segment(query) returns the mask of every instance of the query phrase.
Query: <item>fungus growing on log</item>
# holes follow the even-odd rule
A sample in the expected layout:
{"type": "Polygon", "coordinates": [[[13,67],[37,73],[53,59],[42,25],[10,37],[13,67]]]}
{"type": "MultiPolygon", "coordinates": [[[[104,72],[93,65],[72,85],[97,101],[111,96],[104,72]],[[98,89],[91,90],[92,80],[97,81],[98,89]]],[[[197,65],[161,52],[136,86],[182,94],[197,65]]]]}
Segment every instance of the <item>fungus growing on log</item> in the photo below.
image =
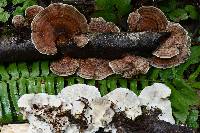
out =
{"type": "Polygon", "coordinates": [[[142,57],[137,56],[133,56],[129,55],[121,59],[117,59],[109,62],[109,66],[112,68],[113,72],[117,74],[121,74],[122,76],[126,78],[130,78],[135,75],[142,74],[146,74],[148,71],[150,67],[149,64],[148,60],[142,57]]]}
{"type": "Polygon", "coordinates": [[[79,66],[79,61],[76,59],[75,59],[68,57],[64,57],[61,59],[57,60],[52,63],[51,62],[50,69],[54,74],[61,76],[66,76],[73,75],[76,71],[79,66]]]}
{"type": "Polygon", "coordinates": [[[107,22],[101,17],[97,18],[91,18],[91,22],[87,25],[89,26],[89,31],[92,32],[115,32],[113,33],[117,32],[120,32],[120,30],[115,24],[111,22],[107,22]]]}
{"type": "Polygon", "coordinates": [[[87,32],[88,30],[87,21],[85,17],[75,8],[72,6],[65,4],[57,3],[55,3],[50,5],[35,16],[31,24],[32,34],[32,40],[35,46],[38,51],[44,54],[52,55],[58,52],[57,51],[56,45],[58,45],[66,42],[74,36],[75,34],[87,32]]]}
{"type": "Polygon", "coordinates": [[[15,28],[22,28],[23,27],[25,22],[25,18],[21,15],[17,15],[13,17],[12,20],[12,24],[13,24],[15,28]]]}
{"type": "Polygon", "coordinates": [[[79,68],[77,72],[77,75],[83,78],[88,79],[92,79],[101,80],[113,74],[113,72],[111,68],[109,66],[109,62],[108,60],[93,58],[89,58],[87,59],[81,59],[80,61],[79,68]]]}
{"type": "Polygon", "coordinates": [[[43,9],[44,11],[44,8],[40,6],[36,5],[35,5],[28,7],[25,11],[25,16],[27,20],[28,24],[32,24],[31,23],[36,15],[42,11],[43,9]]]}
{"type": "Polygon", "coordinates": [[[155,7],[151,6],[144,6],[136,10],[136,12],[130,13],[130,14],[127,21],[129,25],[129,30],[133,32],[136,31],[150,31],[159,32],[165,30],[168,23],[167,19],[163,12],[159,9],[155,7]]]}
{"type": "Polygon", "coordinates": [[[189,55],[190,40],[187,33],[180,25],[168,22],[167,18],[161,10],[155,7],[149,6],[144,6],[129,15],[127,22],[128,22],[130,32],[120,32],[119,28],[113,23],[107,22],[102,18],[92,18],[90,23],[87,26],[87,22],[84,16],[73,7],[69,5],[59,3],[55,3],[40,11],[34,18],[31,25],[32,31],[32,39],[35,46],[38,51],[44,54],[51,54],[60,53],[65,57],[51,64],[51,69],[53,73],[63,76],[71,75],[77,72],[78,75],[84,78],[89,79],[93,78],[98,80],[103,79],[112,74],[115,73],[123,75],[123,77],[130,78],[135,75],[140,74],[146,74],[150,68],[149,64],[159,68],[165,68],[175,66],[185,61],[189,55]]]}
{"type": "Polygon", "coordinates": [[[184,62],[188,57],[190,54],[190,48],[189,50],[190,44],[190,37],[189,37],[187,32],[180,24],[167,21],[167,20],[163,12],[159,9],[155,7],[149,6],[143,6],[134,12],[130,14],[127,22],[128,22],[129,26],[129,30],[133,32],[138,31],[142,32],[141,31],[168,32],[172,34],[165,40],[161,41],[160,47],[151,54],[155,55],[149,59],[150,64],[155,67],[160,68],[168,68],[179,65],[179,64],[184,62]]]}
{"type": "Polygon", "coordinates": [[[189,48],[191,43],[190,41],[190,37],[189,37],[187,32],[180,24],[174,23],[168,23],[168,25],[166,31],[171,32],[171,36],[162,44],[160,48],[153,53],[155,56],[151,58],[150,59],[150,64],[155,67],[160,68],[167,68],[171,67],[176,66],[184,62],[188,58],[190,54],[190,50],[189,48]]]}
{"type": "Polygon", "coordinates": [[[131,33],[122,32],[118,33],[95,33],[81,34],[84,35],[83,40],[78,35],[78,39],[80,39],[80,40],[75,41],[71,41],[64,45],[62,45],[58,47],[60,52],[64,54],[68,55],[74,58],[96,58],[111,59],[115,59],[123,57],[126,54],[140,55],[147,56],[152,56],[152,52],[158,48],[160,44],[160,40],[161,40],[167,36],[169,36],[169,33],[165,32],[158,33],[152,32],[143,32],[131,33]],[[83,44],[84,46],[82,47],[81,48],[79,44],[83,44]],[[75,43],[78,42],[78,44],[75,43]]]}

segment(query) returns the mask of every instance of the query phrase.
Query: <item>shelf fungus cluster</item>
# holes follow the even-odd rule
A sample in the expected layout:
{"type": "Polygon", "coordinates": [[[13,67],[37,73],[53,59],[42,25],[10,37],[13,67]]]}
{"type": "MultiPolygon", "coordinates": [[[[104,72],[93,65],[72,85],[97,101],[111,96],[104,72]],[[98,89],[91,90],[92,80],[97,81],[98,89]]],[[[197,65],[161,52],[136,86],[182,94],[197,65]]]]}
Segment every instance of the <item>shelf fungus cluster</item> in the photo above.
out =
{"type": "Polygon", "coordinates": [[[135,75],[148,73],[150,66],[161,68],[167,68],[179,65],[179,64],[184,62],[188,57],[190,53],[190,39],[186,30],[180,25],[176,23],[169,22],[163,13],[158,8],[152,7],[142,7],[129,15],[127,22],[129,26],[129,32],[120,32],[120,30],[113,22],[107,22],[102,18],[92,18],[88,25],[86,18],[74,7],[66,4],[58,3],[54,3],[43,9],[38,7],[33,11],[33,7],[26,11],[29,18],[28,21],[33,20],[31,24],[32,35],[32,41],[38,51],[43,54],[52,55],[59,53],[63,56],[61,59],[53,62],[50,67],[52,72],[58,75],[65,76],[71,75],[76,73],[83,78],[101,80],[114,73],[119,74],[126,78],[129,78],[135,75]]]}
{"type": "Polygon", "coordinates": [[[129,29],[132,32],[150,31],[159,32],[169,32],[172,34],[166,40],[162,42],[159,48],[152,53],[154,56],[150,58],[149,59],[150,65],[151,65],[158,68],[167,68],[179,65],[179,64],[184,62],[188,57],[190,54],[190,49],[191,41],[187,31],[179,24],[177,23],[169,22],[162,11],[159,9],[151,6],[149,7],[142,7],[137,10],[129,15],[128,19],[129,29]]]}
{"type": "MultiPolygon", "coordinates": [[[[114,90],[106,95],[102,97],[101,96],[99,91],[96,87],[83,84],[79,84],[66,87],[57,95],[49,95],[44,93],[36,94],[26,94],[21,97],[18,102],[18,105],[24,117],[28,119],[30,126],[25,126],[28,133],[76,133],[80,132],[85,133],[95,133],[100,131],[103,133],[110,132],[114,133],[119,132],[123,129],[124,133],[131,129],[127,127],[134,127],[134,120],[135,122],[142,116],[144,116],[143,106],[145,106],[147,111],[153,112],[159,110],[160,113],[155,117],[153,122],[151,126],[155,125],[155,121],[162,123],[162,125],[166,125],[162,129],[157,129],[156,131],[160,130],[165,131],[172,131],[181,130],[182,128],[180,125],[176,130],[172,129],[165,129],[167,124],[173,127],[175,122],[172,114],[171,103],[168,99],[171,93],[170,89],[165,85],[160,83],[156,83],[151,86],[144,88],[139,96],[138,96],[133,92],[125,88],[118,88],[114,90]],[[127,123],[123,123],[121,120],[126,119],[133,122],[127,123]],[[120,121],[116,120],[120,114],[121,119],[120,121]],[[119,124],[122,126],[115,126],[119,124]]],[[[146,128],[140,130],[136,128],[136,129],[128,132],[139,131],[144,131],[145,133],[146,128]]],[[[138,120],[139,124],[147,120],[138,120]]],[[[149,126],[150,122],[146,125],[149,126]]],[[[14,131],[10,133],[15,133],[14,131]]]]}

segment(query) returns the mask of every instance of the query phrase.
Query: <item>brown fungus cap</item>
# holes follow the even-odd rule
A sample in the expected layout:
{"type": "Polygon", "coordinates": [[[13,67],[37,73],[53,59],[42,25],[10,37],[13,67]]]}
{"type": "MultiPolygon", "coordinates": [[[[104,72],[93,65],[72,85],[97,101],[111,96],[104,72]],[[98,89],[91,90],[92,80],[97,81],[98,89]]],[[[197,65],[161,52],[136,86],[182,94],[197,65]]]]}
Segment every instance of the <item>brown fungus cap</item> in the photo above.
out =
{"type": "Polygon", "coordinates": [[[155,67],[160,68],[168,68],[179,65],[179,64],[184,63],[187,58],[189,57],[190,53],[190,48],[191,42],[190,37],[189,37],[187,32],[180,24],[176,23],[169,22],[167,27],[166,31],[171,32],[171,35],[161,47],[161,48],[154,52],[153,54],[156,55],[150,59],[150,64],[155,67]],[[164,50],[165,48],[165,52],[164,50]],[[173,50],[174,48],[174,52],[173,50]]]}
{"type": "Polygon", "coordinates": [[[97,18],[91,18],[91,22],[89,24],[89,31],[92,32],[120,32],[120,30],[115,24],[111,22],[107,22],[101,17],[97,18]]]}
{"type": "Polygon", "coordinates": [[[69,57],[63,57],[62,59],[55,61],[52,63],[51,62],[50,69],[54,74],[61,76],[66,76],[73,75],[75,73],[79,66],[79,62],[78,59],[74,59],[69,57]]]}
{"type": "Polygon", "coordinates": [[[44,8],[40,6],[36,5],[35,5],[28,7],[25,11],[25,16],[29,24],[31,24],[32,21],[37,14],[43,10],[44,10],[44,8]]]}
{"type": "Polygon", "coordinates": [[[77,45],[79,47],[83,47],[89,42],[89,38],[83,34],[79,35],[74,36],[73,40],[77,45]]]}
{"type": "Polygon", "coordinates": [[[130,13],[130,14],[127,21],[129,26],[129,30],[132,31],[151,31],[156,32],[165,30],[168,22],[166,17],[163,12],[159,9],[155,7],[151,6],[144,6],[142,7],[135,11],[137,12],[130,13]]]}
{"type": "Polygon", "coordinates": [[[122,76],[126,78],[130,78],[134,76],[135,75],[142,74],[146,74],[148,71],[150,67],[149,64],[148,60],[142,57],[136,56],[128,55],[124,57],[124,58],[111,61],[110,63],[109,61],[109,66],[112,68],[113,72],[117,74],[121,74],[122,76]]]}
{"type": "Polygon", "coordinates": [[[83,78],[88,79],[102,80],[103,79],[113,74],[113,72],[111,68],[109,66],[109,61],[107,60],[93,58],[89,58],[87,59],[81,59],[80,62],[79,68],[77,74],[78,75],[83,78]]]}
{"type": "Polygon", "coordinates": [[[50,5],[39,13],[35,17],[32,22],[31,26],[32,32],[32,40],[37,50],[41,53],[51,55],[52,55],[58,52],[57,51],[56,45],[58,45],[67,41],[72,38],[75,34],[87,32],[88,30],[87,20],[86,19],[77,9],[70,5],[59,3],[55,3],[50,5]]]}
{"type": "Polygon", "coordinates": [[[12,24],[13,24],[15,28],[22,28],[23,27],[25,22],[25,18],[21,15],[17,15],[13,17],[12,20],[12,24]]]}

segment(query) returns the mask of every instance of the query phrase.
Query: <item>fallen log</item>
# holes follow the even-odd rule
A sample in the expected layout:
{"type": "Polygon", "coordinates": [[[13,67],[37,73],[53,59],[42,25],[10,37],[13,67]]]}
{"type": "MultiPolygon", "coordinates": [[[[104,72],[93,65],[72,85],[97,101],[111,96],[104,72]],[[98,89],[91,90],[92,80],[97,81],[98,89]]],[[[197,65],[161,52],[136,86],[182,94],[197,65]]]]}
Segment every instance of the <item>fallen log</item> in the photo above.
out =
{"type": "Polygon", "coordinates": [[[58,50],[62,53],[71,57],[78,58],[87,58],[92,57],[106,59],[115,59],[123,57],[123,56],[128,54],[141,56],[146,57],[152,56],[153,51],[154,51],[160,46],[160,42],[161,42],[168,37],[170,33],[164,32],[159,33],[151,32],[141,32],[133,33],[122,32],[118,33],[93,33],[83,34],[79,36],[75,36],[74,39],[66,44],[58,46],[58,50]]]}
{"type": "Polygon", "coordinates": [[[45,55],[38,52],[31,40],[27,38],[23,39],[16,37],[12,37],[14,36],[8,37],[4,36],[0,37],[0,63],[6,62],[29,61],[60,58],[61,54],[70,55],[71,57],[82,58],[95,57],[109,59],[114,59],[122,57],[125,54],[147,55],[150,56],[155,49],[159,46],[159,40],[164,37],[165,38],[168,33],[157,33],[145,32],[143,33],[93,33],[81,34],[85,37],[84,39],[88,39],[85,46],[80,46],[84,41],[80,36],[75,36],[78,38],[75,38],[71,41],[61,45],[58,44],[56,47],[58,48],[58,53],[55,55],[45,55]]]}
{"type": "Polygon", "coordinates": [[[22,61],[33,61],[38,60],[51,59],[56,58],[59,56],[57,55],[51,56],[40,54],[35,48],[31,41],[31,39],[24,39],[22,40],[18,37],[12,37],[14,36],[9,37],[5,36],[1,36],[0,39],[0,63],[6,63],[22,61]]]}

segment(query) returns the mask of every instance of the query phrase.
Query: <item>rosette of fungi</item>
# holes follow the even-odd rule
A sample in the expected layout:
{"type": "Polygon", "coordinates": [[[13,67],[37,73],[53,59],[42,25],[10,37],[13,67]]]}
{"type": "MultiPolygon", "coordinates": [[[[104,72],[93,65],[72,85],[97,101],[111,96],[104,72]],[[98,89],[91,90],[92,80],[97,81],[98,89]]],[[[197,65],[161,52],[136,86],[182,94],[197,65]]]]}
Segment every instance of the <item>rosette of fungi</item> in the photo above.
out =
{"type": "MultiPolygon", "coordinates": [[[[160,46],[154,41],[149,42],[144,39],[144,41],[148,42],[147,47],[155,47],[158,48],[151,51],[152,57],[145,58],[133,53],[127,53],[116,51],[121,54],[119,57],[112,58],[106,58],[107,54],[102,56],[102,53],[113,55],[117,52],[113,49],[107,53],[103,51],[98,51],[96,46],[87,53],[82,52],[90,46],[97,45],[92,41],[97,41],[98,39],[95,40],[96,35],[103,35],[104,33],[108,33],[116,34],[116,38],[120,35],[124,35],[127,33],[119,33],[120,31],[118,27],[112,22],[107,22],[102,18],[92,18],[90,23],[88,24],[84,16],[75,8],[69,5],[58,3],[54,3],[43,9],[38,8],[35,12],[30,8],[30,11],[26,11],[27,13],[32,11],[34,14],[38,13],[33,19],[31,26],[32,30],[32,40],[37,50],[43,54],[52,55],[57,53],[57,47],[63,56],[62,58],[52,62],[50,68],[53,73],[62,76],[68,76],[76,73],[79,76],[86,79],[90,79],[101,80],[113,74],[119,74],[126,78],[130,78],[135,75],[147,73],[151,65],[160,68],[166,68],[178,65],[186,60],[190,53],[189,46],[190,48],[190,39],[186,31],[178,24],[169,22],[163,12],[156,8],[151,6],[149,7],[142,7],[130,14],[128,19],[129,29],[132,32],[140,32],[133,35],[128,33],[128,39],[140,38],[138,36],[149,33],[152,35],[148,37],[152,40],[156,40],[155,36],[160,39],[159,36],[163,33],[171,33],[169,38],[159,40],[160,46]],[[62,49],[62,45],[70,49],[62,49]],[[93,56],[81,57],[88,54],[93,56]],[[69,48],[72,46],[73,50],[69,48]]],[[[119,49],[123,46],[128,48],[126,44],[120,44],[124,42],[119,39],[112,39],[117,43],[112,43],[119,49]]],[[[109,37],[101,36],[106,39],[99,41],[106,45],[101,45],[102,47],[106,47],[108,42],[109,37]]],[[[141,44],[137,42],[134,44],[130,41],[131,46],[137,44],[137,49],[145,50],[141,44]]],[[[138,39],[143,41],[143,38],[138,39]]],[[[33,14],[28,16],[34,16],[33,14]]]]}
{"type": "MultiPolygon", "coordinates": [[[[105,59],[93,58],[87,58],[83,59],[73,58],[66,55],[62,59],[53,62],[50,67],[51,71],[56,74],[62,76],[68,76],[76,73],[79,76],[86,79],[90,79],[101,80],[113,74],[113,72],[111,68],[109,66],[109,60],[105,59]]],[[[91,21],[88,26],[89,29],[87,30],[90,32],[120,32],[119,28],[113,23],[109,22],[107,22],[102,18],[92,18],[91,21]]],[[[85,44],[87,44],[87,37],[84,37],[84,35],[77,35],[73,37],[73,39],[79,47],[84,47],[85,44]]]]}
{"type": "Polygon", "coordinates": [[[159,68],[168,68],[179,65],[180,63],[184,63],[190,54],[190,37],[189,37],[187,32],[180,24],[176,23],[169,22],[163,12],[159,9],[155,7],[149,6],[143,6],[130,14],[127,21],[129,26],[129,30],[132,32],[150,31],[159,32],[170,32],[171,34],[169,38],[162,42],[160,47],[155,51],[153,53],[153,57],[149,58],[149,64],[153,66],[159,68]]]}
{"type": "MultiPolygon", "coordinates": [[[[101,80],[113,74],[115,74],[114,73],[110,67],[109,64],[110,61],[105,59],[92,58],[88,58],[86,59],[80,59],[80,64],[79,68],[77,72],[77,75],[86,79],[92,79],[101,80]]],[[[107,22],[101,17],[99,18],[92,18],[90,23],[88,24],[89,30],[89,32],[111,32],[115,33],[120,32],[119,28],[113,23],[111,22],[107,22]]]]}
{"type": "Polygon", "coordinates": [[[38,13],[34,18],[31,24],[32,36],[32,41],[34,44],[36,48],[40,53],[49,55],[53,55],[57,53],[57,50],[56,45],[62,45],[62,43],[64,43],[68,40],[72,38],[75,34],[87,32],[88,30],[87,21],[86,19],[77,9],[70,5],[59,3],[55,3],[50,5],[43,10],[38,13]]]}

